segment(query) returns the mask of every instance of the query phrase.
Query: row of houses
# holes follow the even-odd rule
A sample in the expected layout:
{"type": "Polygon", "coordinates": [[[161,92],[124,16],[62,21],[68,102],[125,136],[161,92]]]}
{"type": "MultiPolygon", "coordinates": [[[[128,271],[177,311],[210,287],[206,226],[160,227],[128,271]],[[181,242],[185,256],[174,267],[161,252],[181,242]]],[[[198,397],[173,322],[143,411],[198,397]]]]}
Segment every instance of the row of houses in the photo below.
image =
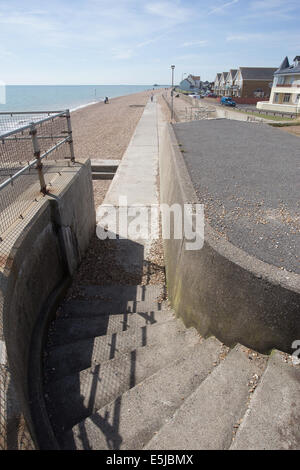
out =
{"type": "Polygon", "coordinates": [[[227,72],[217,73],[214,83],[214,93],[218,96],[232,96],[239,102],[256,103],[260,98],[268,99],[270,95],[274,73],[277,68],[253,67],[240,67],[237,69],[231,69],[227,72]]]}
{"type": "Polygon", "coordinates": [[[294,59],[291,65],[287,56],[285,58],[279,67],[274,73],[274,76],[271,93],[269,101],[261,101],[257,103],[257,108],[262,110],[286,112],[296,113],[300,113],[300,57],[298,54],[294,59]]]}

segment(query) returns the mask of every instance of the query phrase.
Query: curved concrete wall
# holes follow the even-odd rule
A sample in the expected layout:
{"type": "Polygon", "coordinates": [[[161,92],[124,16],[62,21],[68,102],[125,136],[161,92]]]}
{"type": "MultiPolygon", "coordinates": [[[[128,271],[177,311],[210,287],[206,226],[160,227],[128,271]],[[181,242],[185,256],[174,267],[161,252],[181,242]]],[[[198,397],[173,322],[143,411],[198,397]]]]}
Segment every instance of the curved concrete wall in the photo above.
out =
{"type": "MultiPolygon", "coordinates": [[[[285,272],[254,258],[217,235],[205,220],[205,238],[203,248],[197,251],[185,251],[184,240],[164,240],[167,282],[169,297],[177,315],[182,318],[186,326],[194,326],[204,336],[214,335],[228,345],[232,346],[238,342],[264,353],[276,348],[290,353],[292,342],[300,337],[300,276],[293,273],[285,272]]],[[[172,128],[168,123],[165,128],[160,148],[160,186],[161,202],[171,205],[175,203],[182,205],[190,202],[199,203],[172,128]]]]}
{"type": "Polygon", "coordinates": [[[0,286],[2,302],[3,333],[7,351],[9,370],[18,399],[20,408],[35,444],[39,443],[36,426],[32,419],[32,411],[37,403],[29,403],[38,399],[37,393],[32,394],[31,385],[36,388],[41,380],[42,359],[41,355],[44,337],[50,320],[51,310],[45,312],[51,296],[55,298],[61,284],[72,275],[82,257],[95,230],[95,217],[90,162],[86,160],[71,167],[61,168],[61,174],[53,188],[53,196],[46,196],[37,203],[34,211],[25,218],[20,225],[15,227],[14,238],[2,275],[0,286]],[[39,329],[35,328],[39,322],[39,329]]]}

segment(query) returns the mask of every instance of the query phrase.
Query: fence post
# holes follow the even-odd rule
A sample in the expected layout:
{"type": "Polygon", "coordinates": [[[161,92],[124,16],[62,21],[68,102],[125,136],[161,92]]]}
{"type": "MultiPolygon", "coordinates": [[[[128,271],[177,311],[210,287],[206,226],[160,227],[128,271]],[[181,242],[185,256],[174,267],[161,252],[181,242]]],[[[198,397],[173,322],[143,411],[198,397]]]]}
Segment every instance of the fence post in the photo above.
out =
{"type": "Polygon", "coordinates": [[[40,158],[40,149],[38,140],[37,135],[37,130],[33,122],[31,126],[30,134],[32,138],[33,147],[34,151],[34,155],[37,160],[37,167],[40,183],[41,191],[44,195],[47,192],[46,185],[43,172],[43,166],[42,162],[40,158]]]}
{"type": "Polygon", "coordinates": [[[66,109],[66,114],[68,130],[69,140],[70,149],[71,159],[72,162],[75,162],[74,149],[73,145],[72,130],[70,113],[69,108],[67,111],[66,109]]]}

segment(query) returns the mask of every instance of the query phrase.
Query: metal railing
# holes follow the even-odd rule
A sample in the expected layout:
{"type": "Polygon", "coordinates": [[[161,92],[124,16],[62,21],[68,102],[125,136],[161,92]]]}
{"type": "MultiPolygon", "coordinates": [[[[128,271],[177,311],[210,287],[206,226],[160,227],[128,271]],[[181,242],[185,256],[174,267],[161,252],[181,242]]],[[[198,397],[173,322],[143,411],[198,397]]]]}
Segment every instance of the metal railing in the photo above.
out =
{"type": "Polygon", "coordinates": [[[4,231],[8,229],[13,222],[22,216],[23,211],[35,200],[39,192],[45,194],[47,190],[45,175],[49,169],[49,163],[45,169],[43,160],[68,160],[74,162],[74,154],[71,121],[69,110],[52,112],[48,111],[42,112],[20,112],[0,113],[0,242],[4,231]],[[37,191],[37,182],[39,183],[37,191]]]}

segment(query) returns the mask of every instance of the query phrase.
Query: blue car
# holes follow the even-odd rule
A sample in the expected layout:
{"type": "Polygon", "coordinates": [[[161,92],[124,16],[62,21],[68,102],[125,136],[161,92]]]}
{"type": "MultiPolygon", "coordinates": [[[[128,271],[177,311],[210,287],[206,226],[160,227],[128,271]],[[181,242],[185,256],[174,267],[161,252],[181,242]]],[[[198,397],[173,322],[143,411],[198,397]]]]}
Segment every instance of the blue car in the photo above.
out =
{"type": "Polygon", "coordinates": [[[222,105],[227,106],[234,107],[236,106],[236,102],[230,97],[222,97],[220,102],[221,104],[222,105]]]}

